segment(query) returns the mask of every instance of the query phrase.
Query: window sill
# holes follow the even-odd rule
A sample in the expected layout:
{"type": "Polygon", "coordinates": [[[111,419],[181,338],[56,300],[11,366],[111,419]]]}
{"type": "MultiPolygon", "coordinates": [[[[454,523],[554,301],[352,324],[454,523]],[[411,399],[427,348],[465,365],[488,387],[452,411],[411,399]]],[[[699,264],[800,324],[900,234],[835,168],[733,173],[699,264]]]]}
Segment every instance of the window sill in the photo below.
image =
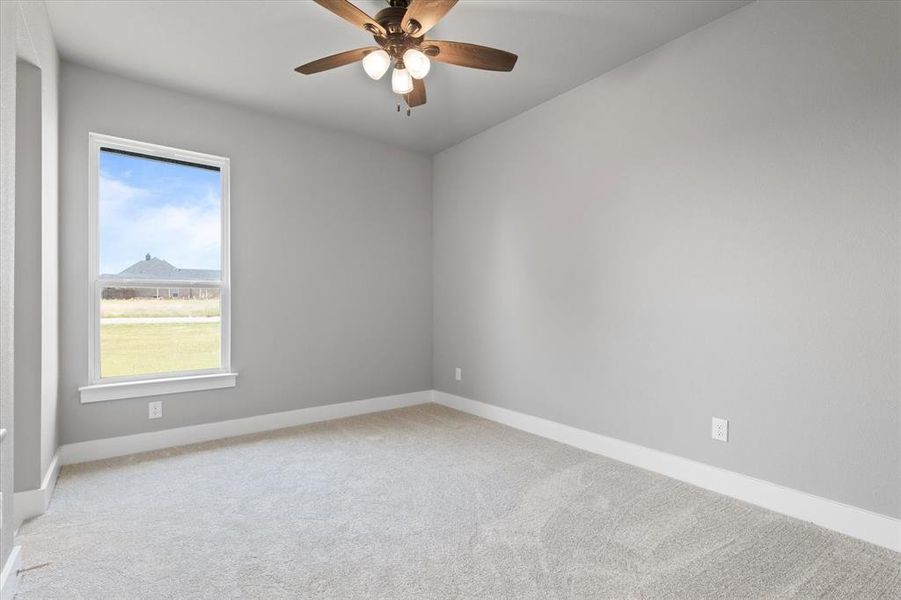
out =
{"type": "Polygon", "coordinates": [[[81,404],[87,403],[179,393],[235,387],[236,383],[237,373],[216,373],[210,374],[181,376],[168,378],[98,384],[85,386],[79,388],[81,404]]]}

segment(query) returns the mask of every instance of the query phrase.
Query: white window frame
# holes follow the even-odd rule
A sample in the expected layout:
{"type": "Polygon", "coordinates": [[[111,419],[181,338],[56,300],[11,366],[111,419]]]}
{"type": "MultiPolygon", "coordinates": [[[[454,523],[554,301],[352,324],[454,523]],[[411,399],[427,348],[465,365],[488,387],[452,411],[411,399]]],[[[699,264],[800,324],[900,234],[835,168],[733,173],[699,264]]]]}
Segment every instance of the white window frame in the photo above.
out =
{"type": "Polygon", "coordinates": [[[88,257],[89,261],[88,360],[89,385],[79,387],[82,403],[230,387],[234,387],[237,374],[231,371],[231,331],[229,192],[229,162],[228,158],[90,132],[89,136],[88,185],[88,257]],[[99,162],[101,148],[109,148],[219,168],[221,185],[221,281],[190,281],[130,279],[101,279],[99,260],[99,162]],[[100,366],[100,301],[103,287],[194,287],[216,288],[220,290],[220,368],[129,376],[102,377],[100,366]]]}

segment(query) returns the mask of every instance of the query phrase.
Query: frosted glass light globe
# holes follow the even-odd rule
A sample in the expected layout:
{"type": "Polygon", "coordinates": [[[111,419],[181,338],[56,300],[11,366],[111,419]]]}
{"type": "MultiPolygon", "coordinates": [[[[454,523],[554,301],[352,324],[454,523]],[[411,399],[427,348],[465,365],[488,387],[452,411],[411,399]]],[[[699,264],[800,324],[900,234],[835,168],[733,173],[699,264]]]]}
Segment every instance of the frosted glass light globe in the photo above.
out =
{"type": "Polygon", "coordinates": [[[405,94],[410,93],[413,89],[413,83],[410,73],[404,68],[395,68],[392,75],[392,89],[395,94],[405,94]]]}
{"type": "Polygon", "coordinates": [[[416,79],[423,79],[429,73],[430,67],[430,60],[424,53],[417,49],[411,48],[406,51],[403,56],[403,60],[406,67],[409,71],[411,76],[416,79]]]}
{"type": "Polygon", "coordinates": [[[365,56],[362,61],[363,67],[368,76],[373,79],[378,81],[386,72],[390,65],[390,58],[387,52],[381,49],[370,53],[365,56]]]}

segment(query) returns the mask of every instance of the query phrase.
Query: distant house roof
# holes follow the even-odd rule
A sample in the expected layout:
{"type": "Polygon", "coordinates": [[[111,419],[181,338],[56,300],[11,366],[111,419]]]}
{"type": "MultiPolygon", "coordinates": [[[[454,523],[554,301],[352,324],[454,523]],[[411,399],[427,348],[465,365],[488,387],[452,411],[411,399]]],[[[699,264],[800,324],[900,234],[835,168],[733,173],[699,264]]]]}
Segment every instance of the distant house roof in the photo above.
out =
{"type": "Polygon", "coordinates": [[[194,281],[219,280],[221,276],[220,270],[197,269],[180,269],[165,260],[153,257],[148,254],[144,260],[139,261],[115,275],[103,274],[100,278],[116,278],[139,279],[164,279],[194,281]]]}

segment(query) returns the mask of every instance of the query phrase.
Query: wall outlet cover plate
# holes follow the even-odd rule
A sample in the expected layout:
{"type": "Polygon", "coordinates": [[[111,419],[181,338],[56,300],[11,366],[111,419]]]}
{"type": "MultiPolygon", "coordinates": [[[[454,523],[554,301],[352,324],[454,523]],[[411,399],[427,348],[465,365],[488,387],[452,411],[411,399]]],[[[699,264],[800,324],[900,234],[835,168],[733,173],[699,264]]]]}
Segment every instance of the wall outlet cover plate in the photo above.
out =
{"type": "Polygon", "coordinates": [[[728,442],[728,420],[720,418],[714,417],[713,416],[712,421],[711,437],[715,440],[724,442],[728,442]]]}
{"type": "Polygon", "coordinates": [[[154,401],[148,403],[148,419],[157,419],[162,417],[162,401],[154,401]]]}

